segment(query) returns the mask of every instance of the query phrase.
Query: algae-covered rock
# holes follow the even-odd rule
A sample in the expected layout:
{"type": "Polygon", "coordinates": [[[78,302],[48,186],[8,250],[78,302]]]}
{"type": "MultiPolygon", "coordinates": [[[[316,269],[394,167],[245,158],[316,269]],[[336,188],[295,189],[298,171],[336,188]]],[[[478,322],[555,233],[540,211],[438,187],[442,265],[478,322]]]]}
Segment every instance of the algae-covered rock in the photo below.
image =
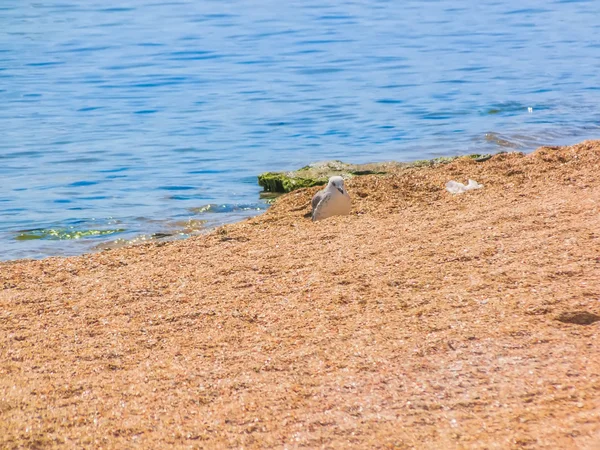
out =
{"type": "MultiPolygon", "coordinates": [[[[334,160],[313,163],[298,170],[286,172],[267,172],[258,176],[258,184],[267,192],[287,193],[297,189],[327,184],[329,177],[338,175],[348,178],[354,176],[378,174],[385,174],[400,168],[415,167],[429,167],[448,163],[458,158],[457,157],[442,157],[429,160],[422,160],[409,163],[393,162],[370,163],[364,164],[352,164],[334,160]]],[[[489,155],[469,155],[474,159],[489,155]]]]}
{"type": "Polygon", "coordinates": [[[390,167],[397,167],[401,163],[390,162],[362,164],[351,164],[336,160],[313,163],[296,171],[284,172],[270,172],[264,173],[258,176],[258,184],[263,187],[266,192],[289,192],[296,189],[326,184],[328,180],[331,176],[339,175],[348,178],[356,175],[379,174],[384,174],[390,171],[390,167]]]}
{"type": "Polygon", "coordinates": [[[301,188],[325,184],[326,181],[319,179],[314,179],[299,177],[292,175],[295,172],[290,172],[286,173],[282,172],[267,172],[258,176],[258,184],[267,192],[279,192],[283,193],[292,191],[301,188]]]}

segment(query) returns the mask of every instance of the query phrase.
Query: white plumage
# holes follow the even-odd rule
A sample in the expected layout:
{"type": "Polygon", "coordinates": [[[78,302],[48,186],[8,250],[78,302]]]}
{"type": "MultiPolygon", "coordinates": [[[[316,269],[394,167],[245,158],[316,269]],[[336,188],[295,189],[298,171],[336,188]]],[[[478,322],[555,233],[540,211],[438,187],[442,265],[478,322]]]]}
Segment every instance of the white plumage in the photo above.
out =
{"type": "Polygon", "coordinates": [[[351,200],[349,195],[345,188],[342,176],[335,176],[330,178],[326,188],[316,193],[312,200],[312,220],[315,221],[324,219],[336,215],[348,215],[351,210],[351,200]]]}

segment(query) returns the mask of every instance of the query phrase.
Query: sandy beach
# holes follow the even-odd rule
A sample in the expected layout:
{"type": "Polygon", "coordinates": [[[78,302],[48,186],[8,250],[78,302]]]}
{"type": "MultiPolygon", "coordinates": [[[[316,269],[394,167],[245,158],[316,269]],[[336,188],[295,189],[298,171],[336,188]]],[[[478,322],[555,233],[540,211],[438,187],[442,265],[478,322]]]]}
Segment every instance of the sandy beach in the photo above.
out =
{"type": "Polygon", "coordinates": [[[306,216],[315,187],[284,195],[263,215],[187,240],[119,249],[76,257],[0,263],[0,448],[308,448],[489,449],[496,448],[593,449],[600,443],[600,204],[600,141],[589,141],[574,146],[538,149],[531,154],[504,153],[480,163],[464,157],[444,166],[401,169],[391,174],[351,178],[345,185],[353,199],[353,214],[313,223],[306,216]],[[471,177],[485,188],[453,196],[443,188],[449,179],[465,183],[471,177]]]}

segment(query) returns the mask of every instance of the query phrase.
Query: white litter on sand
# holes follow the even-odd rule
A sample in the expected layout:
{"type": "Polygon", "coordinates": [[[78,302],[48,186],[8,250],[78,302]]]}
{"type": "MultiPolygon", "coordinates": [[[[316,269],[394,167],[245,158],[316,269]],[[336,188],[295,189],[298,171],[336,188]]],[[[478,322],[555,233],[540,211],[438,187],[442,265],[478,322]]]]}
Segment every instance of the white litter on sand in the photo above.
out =
{"type": "Polygon", "coordinates": [[[484,187],[482,184],[480,184],[473,180],[469,179],[467,185],[452,180],[446,183],[446,190],[453,194],[460,194],[470,190],[480,189],[484,187]]]}

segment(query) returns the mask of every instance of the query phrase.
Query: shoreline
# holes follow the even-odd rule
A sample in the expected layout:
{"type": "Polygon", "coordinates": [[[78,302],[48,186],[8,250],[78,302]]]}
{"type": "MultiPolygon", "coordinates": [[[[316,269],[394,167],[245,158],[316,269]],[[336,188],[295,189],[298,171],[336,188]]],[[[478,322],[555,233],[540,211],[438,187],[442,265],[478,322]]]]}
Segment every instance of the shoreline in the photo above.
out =
{"type": "MultiPolygon", "coordinates": [[[[399,172],[406,169],[430,168],[444,165],[461,158],[467,158],[481,163],[491,158],[493,154],[470,154],[466,155],[444,156],[426,160],[417,160],[408,162],[388,161],[360,164],[347,163],[335,160],[312,163],[295,171],[265,172],[257,175],[258,185],[265,189],[259,193],[257,201],[263,201],[270,206],[253,215],[232,221],[228,220],[217,221],[208,227],[200,227],[196,225],[206,221],[201,213],[212,212],[211,207],[219,206],[215,204],[207,204],[192,209],[201,212],[188,220],[187,228],[159,230],[151,234],[142,232],[130,238],[117,238],[111,241],[105,241],[94,244],[91,241],[84,252],[71,254],[50,254],[38,257],[24,257],[0,261],[6,263],[21,261],[33,261],[51,258],[67,258],[141,245],[152,245],[210,234],[220,227],[239,223],[262,214],[270,208],[275,200],[282,195],[304,188],[325,185],[330,176],[341,175],[347,178],[371,175],[385,175],[399,172]]],[[[101,229],[79,230],[74,228],[48,227],[20,231],[17,240],[43,240],[43,236],[76,236],[56,239],[55,241],[69,243],[75,241],[79,241],[79,237],[114,234],[120,232],[128,232],[128,230],[107,230],[101,229]]],[[[508,153],[500,150],[497,154],[508,153]]]]}
{"type": "Polygon", "coordinates": [[[37,446],[117,447],[132,446],[163,446],[276,448],[287,447],[370,448],[587,448],[600,442],[600,364],[597,348],[600,326],[600,141],[587,141],[570,147],[543,147],[529,154],[503,153],[480,163],[463,157],[435,167],[402,168],[383,175],[366,175],[349,179],[346,184],[354,203],[351,215],[313,223],[305,217],[315,187],[286,193],[262,215],[218,227],[208,234],[156,244],[145,244],[76,256],[0,262],[0,447],[37,446]],[[484,185],[482,189],[453,196],[444,189],[446,181],[466,182],[470,178],[484,185]]]}

